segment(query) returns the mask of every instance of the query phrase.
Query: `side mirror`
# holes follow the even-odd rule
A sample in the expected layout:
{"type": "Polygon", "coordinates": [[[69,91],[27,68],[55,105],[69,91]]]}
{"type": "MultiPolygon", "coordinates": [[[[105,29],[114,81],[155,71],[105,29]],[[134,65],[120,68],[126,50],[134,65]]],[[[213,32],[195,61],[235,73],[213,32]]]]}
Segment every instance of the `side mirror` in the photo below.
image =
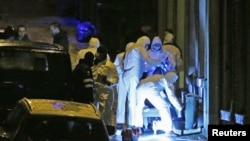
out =
{"type": "Polygon", "coordinates": [[[109,135],[111,135],[115,134],[115,127],[110,125],[106,125],[106,129],[107,129],[109,135]]]}

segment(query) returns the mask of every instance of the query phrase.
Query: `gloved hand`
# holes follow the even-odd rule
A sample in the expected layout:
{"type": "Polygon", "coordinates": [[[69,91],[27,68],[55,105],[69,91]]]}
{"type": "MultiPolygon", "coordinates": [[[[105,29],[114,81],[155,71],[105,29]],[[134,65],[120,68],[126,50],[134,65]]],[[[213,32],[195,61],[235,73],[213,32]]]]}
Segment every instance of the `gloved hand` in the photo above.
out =
{"type": "Polygon", "coordinates": [[[165,76],[165,77],[169,83],[175,83],[177,81],[178,77],[178,75],[174,72],[168,72],[165,76]]]}
{"type": "Polygon", "coordinates": [[[169,58],[165,59],[162,63],[161,61],[161,66],[160,67],[164,70],[165,74],[170,71],[173,70],[173,67],[170,63],[168,59],[169,58]]]}

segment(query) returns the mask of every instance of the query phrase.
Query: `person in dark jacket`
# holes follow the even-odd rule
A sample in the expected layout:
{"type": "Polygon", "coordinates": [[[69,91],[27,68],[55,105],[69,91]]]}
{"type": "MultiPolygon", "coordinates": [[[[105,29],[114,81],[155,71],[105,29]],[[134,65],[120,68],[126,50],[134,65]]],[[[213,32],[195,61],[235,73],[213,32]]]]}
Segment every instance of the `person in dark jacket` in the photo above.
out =
{"type": "Polygon", "coordinates": [[[78,102],[85,103],[93,103],[94,99],[94,81],[91,68],[93,66],[94,58],[94,54],[90,52],[88,52],[84,55],[86,56],[82,59],[80,59],[78,64],[73,71],[74,89],[74,91],[73,100],[78,102]]]}
{"type": "Polygon", "coordinates": [[[68,37],[68,33],[62,29],[60,24],[57,22],[52,22],[50,25],[50,31],[53,37],[53,43],[58,44],[64,47],[64,50],[68,51],[69,46],[68,37]]]}
{"type": "Polygon", "coordinates": [[[25,25],[18,25],[17,28],[17,33],[15,37],[15,40],[27,41],[31,41],[30,40],[26,32],[27,29],[25,25]]]}

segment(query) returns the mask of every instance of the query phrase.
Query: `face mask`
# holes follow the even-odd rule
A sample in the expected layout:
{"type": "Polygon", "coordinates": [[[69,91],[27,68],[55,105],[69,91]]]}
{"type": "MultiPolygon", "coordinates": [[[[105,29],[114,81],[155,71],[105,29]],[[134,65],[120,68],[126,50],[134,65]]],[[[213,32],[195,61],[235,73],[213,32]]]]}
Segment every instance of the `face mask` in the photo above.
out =
{"type": "Polygon", "coordinates": [[[162,47],[162,45],[158,43],[154,43],[156,44],[152,44],[152,50],[155,51],[160,51],[162,47]]]}

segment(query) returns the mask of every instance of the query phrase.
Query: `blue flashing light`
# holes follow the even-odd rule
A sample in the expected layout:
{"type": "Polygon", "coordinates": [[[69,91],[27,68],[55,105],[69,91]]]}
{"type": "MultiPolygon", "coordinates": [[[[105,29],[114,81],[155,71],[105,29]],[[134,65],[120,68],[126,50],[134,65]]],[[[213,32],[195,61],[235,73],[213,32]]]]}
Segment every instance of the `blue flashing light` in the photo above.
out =
{"type": "Polygon", "coordinates": [[[82,22],[77,25],[77,30],[76,37],[78,42],[88,42],[89,40],[92,36],[96,36],[97,32],[97,30],[94,24],[93,24],[89,21],[85,21],[87,22],[82,22]]]}

